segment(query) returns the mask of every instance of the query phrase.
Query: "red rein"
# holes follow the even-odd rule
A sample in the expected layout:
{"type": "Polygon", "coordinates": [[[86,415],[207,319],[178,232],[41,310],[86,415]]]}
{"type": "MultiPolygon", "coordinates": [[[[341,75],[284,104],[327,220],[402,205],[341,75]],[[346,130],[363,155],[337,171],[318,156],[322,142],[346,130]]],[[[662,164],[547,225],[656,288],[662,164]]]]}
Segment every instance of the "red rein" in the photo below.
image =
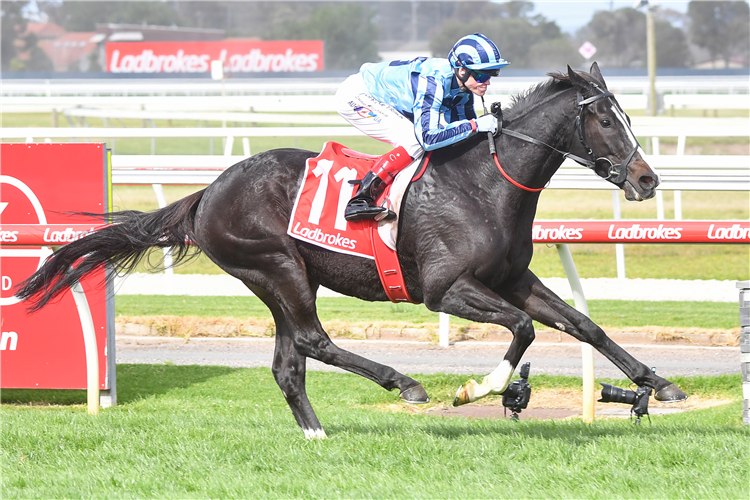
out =
{"type": "Polygon", "coordinates": [[[511,183],[517,187],[523,190],[530,192],[538,192],[546,188],[545,187],[537,188],[529,188],[522,185],[517,182],[510,177],[504,170],[500,164],[496,153],[493,156],[496,164],[499,170],[504,177],[511,183]]]}

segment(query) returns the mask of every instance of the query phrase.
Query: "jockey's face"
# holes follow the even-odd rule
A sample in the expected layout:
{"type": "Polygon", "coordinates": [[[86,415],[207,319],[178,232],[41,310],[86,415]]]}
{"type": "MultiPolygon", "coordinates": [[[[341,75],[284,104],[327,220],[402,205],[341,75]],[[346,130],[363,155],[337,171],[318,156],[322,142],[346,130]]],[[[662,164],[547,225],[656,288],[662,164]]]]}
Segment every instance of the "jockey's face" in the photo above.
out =
{"type": "MultiPolygon", "coordinates": [[[[484,96],[490,84],[490,80],[480,83],[475,80],[474,76],[470,75],[466,80],[463,85],[465,89],[471,92],[480,97],[484,96]]],[[[464,77],[467,71],[465,68],[460,68],[459,71],[461,73],[461,77],[464,77]]]]}

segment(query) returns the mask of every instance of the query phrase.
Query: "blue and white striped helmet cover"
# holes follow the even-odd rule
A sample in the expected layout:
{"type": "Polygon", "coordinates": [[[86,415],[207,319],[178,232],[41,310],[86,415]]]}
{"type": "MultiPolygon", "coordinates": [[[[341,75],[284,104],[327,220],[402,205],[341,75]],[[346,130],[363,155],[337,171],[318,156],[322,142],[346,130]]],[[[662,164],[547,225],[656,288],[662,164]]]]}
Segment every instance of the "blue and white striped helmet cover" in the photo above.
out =
{"type": "Polygon", "coordinates": [[[479,33],[475,33],[461,38],[454,46],[449,54],[448,58],[450,63],[453,68],[465,67],[476,70],[489,69],[499,69],[511,63],[502,58],[498,48],[489,38],[479,33]]]}

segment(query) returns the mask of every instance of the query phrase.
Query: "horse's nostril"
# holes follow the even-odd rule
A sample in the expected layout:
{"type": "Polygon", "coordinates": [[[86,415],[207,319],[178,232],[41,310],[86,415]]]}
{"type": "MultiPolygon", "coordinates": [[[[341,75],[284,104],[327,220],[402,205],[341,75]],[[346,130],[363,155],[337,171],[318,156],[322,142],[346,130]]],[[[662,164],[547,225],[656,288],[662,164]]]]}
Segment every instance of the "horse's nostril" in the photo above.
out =
{"type": "Polygon", "coordinates": [[[639,184],[641,188],[646,189],[651,189],[655,187],[656,185],[655,180],[652,176],[646,175],[644,175],[639,178],[639,184]]]}

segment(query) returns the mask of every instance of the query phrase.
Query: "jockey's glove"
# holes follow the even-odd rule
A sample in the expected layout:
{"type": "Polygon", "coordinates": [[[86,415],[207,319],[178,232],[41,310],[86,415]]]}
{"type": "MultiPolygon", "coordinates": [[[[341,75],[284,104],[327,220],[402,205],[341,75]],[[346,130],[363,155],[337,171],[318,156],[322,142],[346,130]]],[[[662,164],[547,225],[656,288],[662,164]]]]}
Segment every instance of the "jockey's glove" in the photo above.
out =
{"type": "Polygon", "coordinates": [[[494,134],[496,133],[498,126],[498,122],[497,117],[493,114],[487,114],[477,118],[476,121],[477,128],[477,132],[490,132],[494,134]]]}

